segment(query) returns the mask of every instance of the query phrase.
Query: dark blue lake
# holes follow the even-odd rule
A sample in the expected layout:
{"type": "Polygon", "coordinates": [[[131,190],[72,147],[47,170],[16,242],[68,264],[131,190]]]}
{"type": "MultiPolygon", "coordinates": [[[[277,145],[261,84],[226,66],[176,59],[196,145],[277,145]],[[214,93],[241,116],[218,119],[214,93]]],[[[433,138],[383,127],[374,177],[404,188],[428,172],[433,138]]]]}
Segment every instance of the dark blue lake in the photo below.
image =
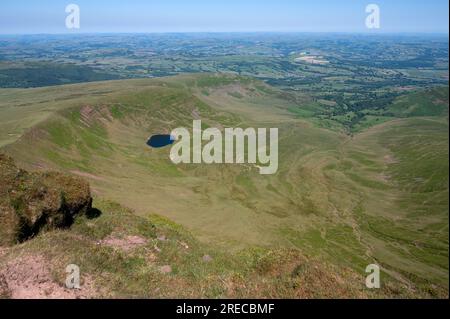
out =
{"type": "Polygon", "coordinates": [[[170,145],[174,143],[174,141],[171,135],[154,135],[147,141],[147,145],[153,148],[161,148],[170,145]]]}

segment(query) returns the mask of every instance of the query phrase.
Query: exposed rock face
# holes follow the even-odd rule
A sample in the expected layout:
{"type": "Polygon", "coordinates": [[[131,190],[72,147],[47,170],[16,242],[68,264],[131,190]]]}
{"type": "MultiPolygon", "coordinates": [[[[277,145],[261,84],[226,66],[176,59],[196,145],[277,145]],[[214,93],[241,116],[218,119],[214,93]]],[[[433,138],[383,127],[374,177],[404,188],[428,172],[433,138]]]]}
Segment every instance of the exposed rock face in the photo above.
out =
{"type": "Polygon", "coordinates": [[[0,153],[0,245],[9,245],[24,241],[36,235],[41,231],[68,227],[73,223],[75,216],[87,213],[92,207],[92,199],[89,184],[80,178],[54,172],[42,173],[29,173],[16,167],[12,159],[0,153]]]}

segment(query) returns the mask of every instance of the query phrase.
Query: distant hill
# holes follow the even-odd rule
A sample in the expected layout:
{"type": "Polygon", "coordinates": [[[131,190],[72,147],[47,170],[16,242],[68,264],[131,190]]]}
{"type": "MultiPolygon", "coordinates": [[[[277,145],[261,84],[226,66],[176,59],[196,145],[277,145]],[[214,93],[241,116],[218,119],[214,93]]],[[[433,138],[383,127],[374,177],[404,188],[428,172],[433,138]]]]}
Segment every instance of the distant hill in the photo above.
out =
{"type": "Polygon", "coordinates": [[[86,66],[78,65],[68,63],[58,64],[60,63],[42,62],[12,63],[0,62],[0,88],[21,88],[40,87],[65,84],[97,81],[117,79],[118,76],[97,71],[90,67],[86,66]]]}

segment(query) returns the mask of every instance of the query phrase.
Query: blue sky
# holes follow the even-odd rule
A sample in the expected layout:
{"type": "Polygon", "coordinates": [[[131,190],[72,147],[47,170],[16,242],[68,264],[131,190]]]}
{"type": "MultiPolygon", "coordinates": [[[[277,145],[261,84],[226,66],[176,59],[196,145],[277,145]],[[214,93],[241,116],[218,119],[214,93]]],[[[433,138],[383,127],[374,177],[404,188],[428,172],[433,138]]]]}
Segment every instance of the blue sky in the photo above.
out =
{"type": "Polygon", "coordinates": [[[449,4],[448,0],[288,0],[118,0],[42,0],[38,1],[22,0],[0,0],[0,34],[54,33],[69,33],[74,31],[65,28],[65,6],[71,3],[79,5],[81,12],[81,28],[77,32],[87,33],[104,32],[207,32],[270,31],[293,32],[368,32],[365,26],[366,13],[364,8],[371,3],[378,4],[381,10],[381,29],[375,32],[389,33],[418,32],[435,33],[448,33],[448,16],[449,4]]]}

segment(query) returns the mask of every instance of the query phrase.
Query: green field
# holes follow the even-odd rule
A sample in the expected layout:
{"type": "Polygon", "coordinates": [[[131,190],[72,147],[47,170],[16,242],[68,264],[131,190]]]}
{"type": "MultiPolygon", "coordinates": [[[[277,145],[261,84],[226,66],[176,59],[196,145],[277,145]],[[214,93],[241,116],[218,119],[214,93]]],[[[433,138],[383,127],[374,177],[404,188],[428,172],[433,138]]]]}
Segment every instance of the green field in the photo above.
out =
{"type": "MultiPolygon", "coordinates": [[[[89,180],[97,204],[109,200],[119,203],[144,219],[158,214],[183,226],[202,245],[211,245],[216,250],[237,256],[248,249],[293,250],[342,270],[349,269],[357,276],[363,276],[367,265],[376,263],[382,266],[384,283],[382,293],[391,296],[448,297],[448,175],[448,88],[402,95],[375,117],[367,116],[351,134],[342,128],[342,119],[313,116],[320,106],[304,96],[292,92],[288,94],[254,79],[230,75],[204,74],[152,79],[124,80],[28,89],[0,89],[0,151],[12,156],[19,165],[30,170],[59,170],[81,176],[89,180]],[[273,176],[260,175],[256,165],[174,165],[168,157],[169,149],[151,149],[146,144],[148,137],[158,133],[168,133],[174,128],[182,126],[189,128],[196,117],[200,117],[205,125],[213,127],[278,127],[280,132],[279,171],[273,176]]],[[[216,276],[244,266],[224,263],[210,275],[216,276]]],[[[116,288],[124,295],[142,294],[141,287],[130,288],[116,288]]],[[[70,236],[63,233],[43,236],[35,245],[42,245],[53,236],[70,236]]],[[[295,292],[278,292],[274,296],[295,297],[295,292]]],[[[183,272],[189,261],[182,259],[179,272],[183,272]]],[[[202,296],[224,296],[207,290],[202,296]]],[[[143,269],[132,264],[133,276],[143,269]]],[[[252,297],[267,296],[254,289],[252,297]]],[[[123,284],[124,273],[120,270],[118,284],[123,284]]],[[[88,260],[89,267],[94,267],[95,261],[88,260]]],[[[270,271],[261,280],[270,278],[270,271]]],[[[160,296],[171,296],[167,291],[160,296]]]]}

